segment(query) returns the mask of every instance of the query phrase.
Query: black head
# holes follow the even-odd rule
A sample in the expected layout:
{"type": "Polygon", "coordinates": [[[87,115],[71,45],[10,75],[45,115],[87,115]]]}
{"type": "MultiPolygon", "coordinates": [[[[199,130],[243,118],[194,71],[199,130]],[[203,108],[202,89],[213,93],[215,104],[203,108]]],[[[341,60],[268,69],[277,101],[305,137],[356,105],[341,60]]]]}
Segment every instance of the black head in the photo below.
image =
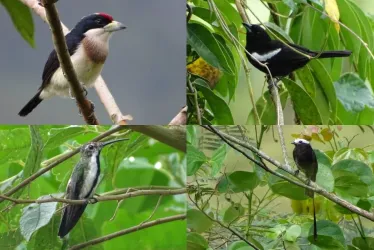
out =
{"type": "Polygon", "coordinates": [[[269,35],[268,35],[264,29],[262,29],[259,25],[253,24],[249,24],[243,23],[243,25],[246,29],[246,35],[247,43],[251,42],[252,43],[261,43],[272,40],[271,39],[269,35]]]}
{"type": "Polygon", "coordinates": [[[304,139],[298,138],[299,139],[295,139],[291,144],[295,145],[296,148],[311,148],[310,142],[304,139]]]}
{"type": "Polygon", "coordinates": [[[76,32],[79,32],[83,34],[90,30],[95,29],[103,29],[108,32],[111,32],[127,28],[122,24],[118,22],[114,21],[113,17],[108,14],[104,13],[95,13],[88,16],[83,17],[76,25],[73,30],[76,32]]]}
{"type": "Polygon", "coordinates": [[[108,145],[121,141],[128,140],[127,138],[122,138],[124,139],[119,139],[103,142],[92,142],[88,143],[83,146],[82,146],[80,151],[82,156],[89,157],[90,157],[93,155],[98,155],[103,148],[108,145]]]}

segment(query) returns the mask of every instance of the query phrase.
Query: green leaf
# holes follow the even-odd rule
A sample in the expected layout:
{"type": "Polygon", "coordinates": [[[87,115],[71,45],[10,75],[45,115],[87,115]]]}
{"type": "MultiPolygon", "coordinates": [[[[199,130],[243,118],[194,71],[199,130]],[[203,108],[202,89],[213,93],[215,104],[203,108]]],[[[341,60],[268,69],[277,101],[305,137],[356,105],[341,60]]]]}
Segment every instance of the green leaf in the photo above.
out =
{"type": "Polygon", "coordinates": [[[330,221],[324,220],[319,220],[321,221],[317,221],[318,236],[318,240],[314,242],[313,235],[313,227],[310,227],[310,229],[308,237],[309,242],[323,249],[345,249],[345,240],[344,235],[340,227],[336,224],[330,221]]]}
{"type": "Polygon", "coordinates": [[[19,229],[15,230],[17,231],[10,231],[3,233],[0,234],[0,249],[7,250],[12,250],[16,249],[19,244],[23,241],[23,238],[21,234],[19,229]]]}
{"type": "MultiPolygon", "coordinates": [[[[281,195],[294,200],[304,200],[308,198],[305,194],[305,192],[304,188],[302,188],[283,179],[274,175],[271,175],[268,182],[271,189],[273,193],[281,195]]],[[[282,174],[287,176],[292,177],[291,175],[282,170],[278,169],[275,171],[278,172],[282,174]]]]}
{"type": "Polygon", "coordinates": [[[204,153],[200,151],[195,147],[193,146],[188,144],[187,147],[187,176],[190,176],[195,174],[196,172],[202,165],[204,163],[207,161],[207,158],[204,153]]]}
{"type": "Polygon", "coordinates": [[[48,149],[52,149],[59,146],[68,140],[69,140],[87,131],[86,130],[86,129],[80,126],[69,126],[71,127],[63,128],[53,128],[48,131],[48,138],[46,142],[45,143],[45,148],[48,149]]]}
{"type": "Polygon", "coordinates": [[[19,1],[9,0],[0,0],[0,2],[5,8],[9,14],[15,27],[24,39],[27,43],[28,42],[31,47],[35,47],[34,34],[34,25],[30,9],[19,1]]]}
{"type": "Polygon", "coordinates": [[[353,73],[347,73],[340,77],[338,81],[334,83],[335,90],[338,98],[345,108],[348,111],[356,113],[361,112],[366,106],[374,109],[374,97],[371,91],[362,79],[359,78],[359,76],[353,73]]]}
{"type": "Polygon", "coordinates": [[[26,158],[27,153],[29,150],[31,140],[30,137],[30,130],[27,128],[16,128],[18,129],[0,130],[0,142],[1,140],[0,149],[0,163],[4,163],[12,161],[16,161],[21,159],[26,158]]]}
{"type": "Polygon", "coordinates": [[[222,51],[217,41],[209,30],[202,25],[195,23],[189,23],[187,26],[187,40],[188,44],[192,46],[192,47],[206,62],[212,66],[217,68],[229,74],[233,74],[234,70],[230,68],[227,60],[229,58],[227,54],[225,55],[224,51],[222,51]]]}
{"type": "Polygon", "coordinates": [[[316,84],[314,78],[308,65],[306,65],[306,66],[299,69],[295,71],[295,72],[300,80],[307,93],[313,98],[315,98],[316,92],[316,84]]]}
{"type": "Polygon", "coordinates": [[[323,90],[323,91],[327,98],[332,112],[331,117],[332,120],[335,121],[337,112],[337,99],[334,86],[331,78],[326,68],[322,63],[321,60],[310,60],[309,64],[315,76],[323,90]]]}
{"type": "MultiPolygon", "coordinates": [[[[188,209],[187,212],[187,228],[188,228],[196,232],[201,233],[206,231],[212,226],[213,222],[205,215],[199,210],[195,209],[188,209]]],[[[210,212],[209,214],[212,218],[213,214],[214,213],[210,212]]]]}
{"type": "MultiPolygon", "coordinates": [[[[100,231],[96,226],[95,221],[84,216],[82,216],[79,220],[77,224],[72,230],[69,235],[69,242],[70,246],[85,242],[90,239],[99,238],[97,237],[103,236],[100,231]]],[[[101,244],[98,244],[88,247],[93,250],[100,250],[104,249],[103,245],[101,244]]]]}
{"type": "Polygon", "coordinates": [[[62,245],[62,241],[61,240],[57,235],[58,230],[60,222],[60,217],[58,216],[53,216],[50,222],[45,226],[41,228],[34,233],[27,245],[29,249],[40,249],[57,250],[61,249],[62,245]]]}
{"type": "Polygon", "coordinates": [[[229,224],[233,223],[233,221],[237,220],[244,214],[245,210],[243,206],[239,203],[235,203],[228,207],[224,213],[223,220],[225,223],[229,224]]]}
{"type": "Polygon", "coordinates": [[[251,190],[258,186],[259,182],[260,182],[256,174],[257,173],[252,172],[242,171],[234,171],[236,172],[228,173],[220,178],[221,179],[218,184],[218,190],[220,193],[231,192],[237,193],[238,192],[242,192],[246,191],[251,190]]]}
{"type": "MultiPolygon", "coordinates": [[[[23,236],[28,242],[32,234],[40,228],[48,224],[54,213],[56,209],[57,202],[46,203],[36,204],[34,203],[25,207],[22,211],[22,215],[20,221],[20,229],[23,236]]],[[[39,200],[47,198],[50,198],[49,194],[48,196],[44,196],[39,198],[39,200]]]]}
{"type": "Polygon", "coordinates": [[[303,124],[322,124],[321,118],[317,108],[315,104],[309,95],[299,86],[293,81],[284,77],[282,80],[286,87],[291,97],[294,107],[294,109],[303,124]]]}
{"type": "MultiPolygon", "coordinates": [[[[254,248],[250,246],[244,241],[236,241],[232,243],[231,243],[229,247],[228,246],[228,250],[254,250],[254,248]]],[[[261,247],[260,249],[262,249],[261,247]]]]}
{"type": "Polygon", "coordinates": [[[210,162],[212,166],[212,171],[211,175],[214,176],[219,172],[226,157],[227,153],[227,144],[222,144],[213,154],[212,158],[211,158],[210,162]]]}
{"type": "Polygon", "coordinates": [[[346,159],[348,160],[342,160],[338,162],[332,166],[332,171],[335,178],[337,178],[343,175],[344,176],[347,172],[352,174],[356,176],[364,183],[368,185],[372,184],[374,180],[374,179],[372,171],[370,167],[364,163],[356,160],[346,159]]]}
{"type": "Polygon", "coordinates": [[[38,126],[30,126],[31,140],[31,147],[26,161],[25,166],[23,173],[23,178],[25,179],[37,171],[40,167],[43,155],[42,151],[43,149],[43,145],[44,145],[40,134],[38,126]]]}
{"type": "Polygon", "coordinates": [[[206,250],[208,247],[208,243],[206,239],[201,235],[197,233],[193,232],[191,232],[187,234],[187,249],[192,250],[206,250]]]}
{"type": "MultiPolygon", "coordinates": [[[[256,103],[256,107],[261,120],[261,123],[267,125],[272,125],[277,123],[277,117],[276,108],[273,101],[269,91],[266,91],[261,98],[258,99],[256,103]]],[[[282,107],[283,108],[285,107],[287,100],[288,96],[288,92],[285,90],[281,92],[280,91],[280,96],[282,107]]],[[[252,124],[256,124],[256,121],[254,117],[254,110],[252,109],[247,119],[246,124],[248,125],[252,124]]]]}
{"type": "Polygon", "coordinates": [[[286,231],[285,236],[284,236],[287,241],[295,242],[297,239],[301,234],[301,227],[298,225],[291,225],[286,231]]]}
{"type": "Polygon", "coordinates": [[[217,124],[221,124],[230,125],[234,124],[233,118],[229,107],[225,101],[220,97],[213,92],[209,87],[207,87],[204,81],[200,79],[197,79],[194,83],[195,87],[201,92],[202,92],[208,103],[210,108],[214,114],[214,118],[217,124]]]}
{"type": "Polygon", "coordinates": [[[352,244],[360,249],[374,249],[374,238],[372,237],[366,237],[364,238],[358,237],[352,239],[352,244]]]}

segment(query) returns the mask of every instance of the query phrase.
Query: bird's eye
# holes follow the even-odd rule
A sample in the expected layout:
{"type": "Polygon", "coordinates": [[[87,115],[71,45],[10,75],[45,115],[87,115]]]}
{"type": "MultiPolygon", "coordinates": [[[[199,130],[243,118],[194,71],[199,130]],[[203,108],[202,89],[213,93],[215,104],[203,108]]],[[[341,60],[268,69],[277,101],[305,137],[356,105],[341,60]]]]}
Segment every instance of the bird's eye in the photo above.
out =
{"type": "Polygon", "coordinates": [[[102,20],[100,19],[98,19],[94,21],[98,24],[101,24],[102,22],[102,20]]]}
{"type": "Polygon", "coordinates": [[[93,145],[89,145],[88,149],[89,148],[91,150],[94,148],[93,145]]]}

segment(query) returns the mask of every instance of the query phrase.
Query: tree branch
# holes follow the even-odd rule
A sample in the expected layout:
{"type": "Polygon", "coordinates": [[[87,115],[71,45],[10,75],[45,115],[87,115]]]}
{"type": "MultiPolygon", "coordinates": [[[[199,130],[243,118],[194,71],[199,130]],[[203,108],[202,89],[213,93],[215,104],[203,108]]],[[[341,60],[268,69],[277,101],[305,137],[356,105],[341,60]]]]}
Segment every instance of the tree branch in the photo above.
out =
{"type": "MultiPolygon", "coordinates": [[[[106,109],[109,116],[113,123],[120,125],[126,125],[128,120],[132,120],[132,116],[124,116],[121,112],[113,97],[106,84],[101,76],[99,76],[95,83],[95,88],[100,100],[103,104],[106,109]]],[[[18,0],[27,6],[35,12],[43,21],[47,22],[46,14],[45,9],[38,4],[38,0],[18,0]]],[[[69,29],[62,23],[61,24],[64,34],[68,33],[69,29]]]]}
{"type": "MultiPolygon", "coordinates": [[[[135,191],[123,194],[116,195],[112,195],[98,196],[94,198],[95,202],[90,203],[94,203],[104,201],[120,200],[124,200],[129,198],[141,196],[158,195],[166,196],[167,195],[175,195],[182,194],[187,192],[187,188],[179,188],[181,189],[165,190],[143,190],[135,191]]],[[[13,202],[15,204],[29,204],[34,203],[38,204],[55,202],[59,202],[69,204],[76,204],[74,205],[82,204],[86,204],[90,202],[89,199],[80,200],[76,200],[53,197],[51,194],[51,198],[39,199],[35,200],[33,199],[27,200],[29,199],[16,199],[2,195],[0,195],[0,198],[13,202]]]]}
{"type": "Polygon", "coordinates": [[[170,146],[181,151],[186,152],[186,131],[184,126],[177,126],[168,128],[162,127],[164,126],[146,125],[131,125],[129,128],[134,131],[140,132],[170,146]]]}
{"type": "MultiPolygon", "coordinates": [[[[19,190],[24,187],[37,178],[50,170],[61,163],[70,158],[79,152],[81,147],[79,147],[63,156],[54,162],[45,167],[24,180],[16,186],[9,190],[4,194],[2,195],[10,197],[8,196],[10,196],[19,190]]],[[[115,126],[115,127],[105,132],[91,140],[92,142],[96,141],[100,141],[102,139],[108,136],[121,130],[127,128],[124,126],[115,126]]],[[[0,197],[0,203],[5,200],[4,199],[0,197]]]]}
{"type": "Polygon", "coordinates": [[[70,58],[64,35],[56,6],[52,0],[42,0],[46,12],[46,16],[52,32],[54,46],[62,69],[65,77],[68,81],[70,85],[71,90],[78,106],[83,116],[86,123],[92,125],[98,125],[99,123],[94,113],[93,107],[90,101],[85,98],[84,93],[84,89],[79,81],[70,58]]]}
{"type": "Polygon", "coordinates": [[[183,107],[179,113],[173,118],[169,124],[170,125],[186,125],[187,123],[187,106],[186,106],[184,107],[183,107]]]}
{"type": "MultiPolygon", "coordinates": [[[[321,195],[335,203],[340,205],[345,208],[374,222],[374,213],[371,213],[354,205],[339,197],[332,193],[331,193],[317,185],[315,182],[311,181],[309,185],[302,186],[317,193],[321,195]]],[[[267,161],[273,165],[287,172],[292,175],[294,175],[291,166],[279,163],[279,162],[273,159],[260,150],[253,146],[247,143],[227,134],[223,133],[216,129],[215,129],[222,137],[249,150],[256,154],[259,157],[267,161]]],[[[299,175],[295,177],[301,180],[301,181],[306,182],[307,180],[304,176],[303,178],[299,175]]],[[[278,176],[288,181],[290,180],[283,177],[284,176],[278,176]]],[[[300,184],[293,182],[292,183],[300,186],[300,184]]]]}
{"type": "Polygon", "coordinates": [[[70,250],[74,250],[81,249],[85,247],[95,245],[114,238],[134,232],[147,228],[158,225],[174,221],[187,219],[186,218],[186,214],[179,214],[181,215],[176,215],[159,219],[148,222],[123,230],[101,237],[76,245],[71,247],[70,250]]]}

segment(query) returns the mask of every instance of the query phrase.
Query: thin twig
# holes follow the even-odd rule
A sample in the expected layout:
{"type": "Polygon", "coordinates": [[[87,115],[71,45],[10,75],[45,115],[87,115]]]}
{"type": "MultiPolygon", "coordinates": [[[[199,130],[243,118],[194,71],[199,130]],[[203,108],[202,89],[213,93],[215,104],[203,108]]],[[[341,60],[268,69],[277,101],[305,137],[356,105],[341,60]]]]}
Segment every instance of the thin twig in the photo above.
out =
{"type": "Polygon", "coordinates": [[[80,200],[76,200],[53,197],[51,194],[51,198],[40,199],[34,200],[36,199],[17,199],[9,197],[4,195],[0,195],[0,198],[4,200],[8,200],[16,204],[29,204],[33,203],[40,204],[45,203],[58,202],[70,204],[76,204],[74,205],[81,204],[94,203],[103,201],[122,200],[134,197],[142,196],[155,195],[175,195],[182,194],[187,192],[187,188],[182,188],[174,190],[141,190],[118,195],[113,195],[99,196],[94,198],[95,202],[92,202],[88,199],[80,200]]]}
{"type": "Polygon", "coordinates": [[[158,225],[174,221],[187,219],[186,218],[186,214],[179,214],[181,215],[176,215],[159,219],[136,226],[123,230],[94,239],[71,247],[70,250],[74,250],[81,249],[85,247],[94,245],[110,240],[114,238],[134,232],[147,228],[158,225]]]}
{"type": "Polygon", "coordinates": [[[187,106],[184,106],[177,115],[172,119],[168,125],[172,126],[175,125],[186,125],[187,123],[187,106]]]}

